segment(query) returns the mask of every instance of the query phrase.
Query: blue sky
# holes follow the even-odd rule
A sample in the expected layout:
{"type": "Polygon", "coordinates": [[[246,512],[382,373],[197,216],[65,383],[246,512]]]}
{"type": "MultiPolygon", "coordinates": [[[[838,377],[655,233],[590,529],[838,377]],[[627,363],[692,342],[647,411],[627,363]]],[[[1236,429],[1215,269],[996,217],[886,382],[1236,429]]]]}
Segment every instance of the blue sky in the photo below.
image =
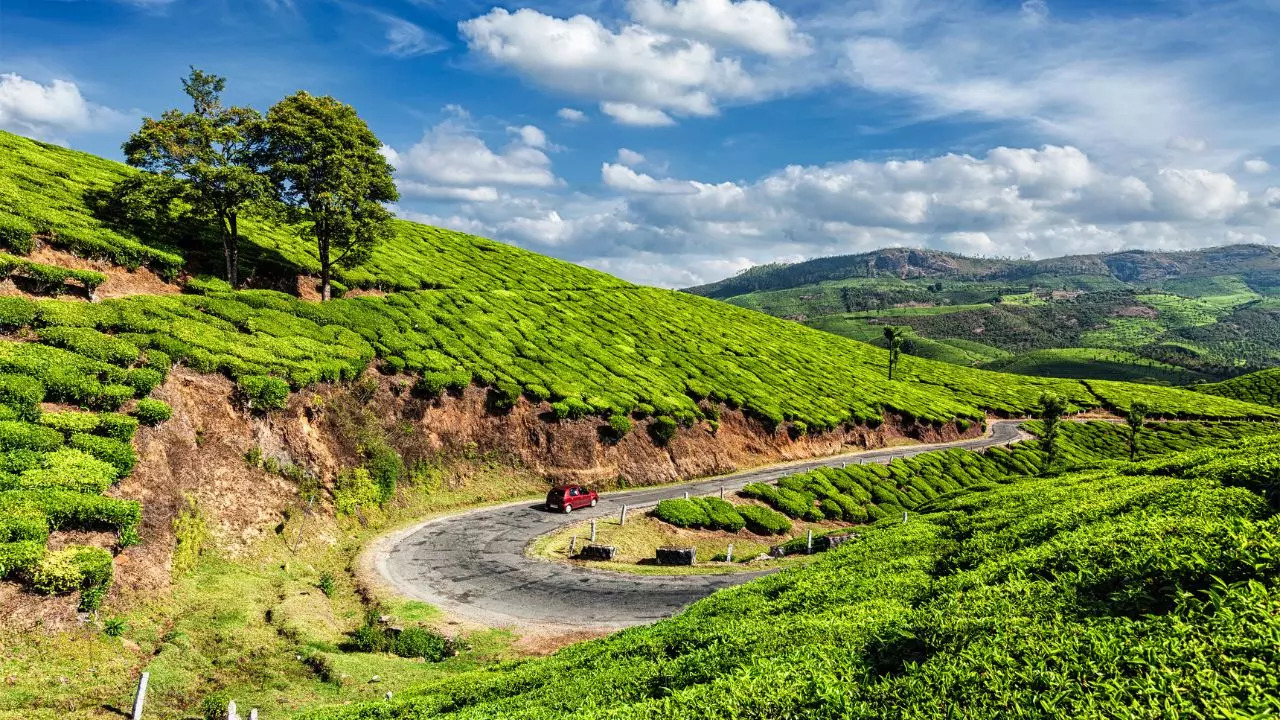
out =
{"type": "Polygon", "coordinates": [[[1277,0],[1194,1],[938,0],[633,0],[507,4],[436,0],[5,0],[0,6],[0,127],[111,157],[142,117],[184,104],[178,81],[190,64],[228,77],[228,100],[263,108],[300,87],[354,104],[386,145],[402,190],[399,215],[500,239],[650,284],[681,286],[718,279],[756,263],[908,245],[998,256],[1046,256],[1137,247],[1174,248],[1280,240],[1280,85],[1273,40],[1280,26],[1277,0]]]}

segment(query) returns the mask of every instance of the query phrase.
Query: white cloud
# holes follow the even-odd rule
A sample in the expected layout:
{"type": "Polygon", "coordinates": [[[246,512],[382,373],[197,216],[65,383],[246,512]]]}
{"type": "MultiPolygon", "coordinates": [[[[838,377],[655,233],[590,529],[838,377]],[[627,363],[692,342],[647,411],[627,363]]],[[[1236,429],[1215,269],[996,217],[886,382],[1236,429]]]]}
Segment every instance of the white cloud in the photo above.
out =
{"type": "Polygon", "coordinates": [[[1246,172],[1257,175],[1265,174],[1270,171],[1271,167],[1267,161],[1261,158],[1253,158],[1244,162],[1243,167],[1246,172]]]}
{"type": "Polygon", "coordinates": [[[586,122],[588,119],[585,113],[578,109],[567,107],[557,110],[557,115],[560,119],[570,123],[579,123],[586,122]]]}
{"type": "Polygon", "coordinates": [[[458,220],[466,230],[526,245],[642,282],[678,287],[718,279],[748,264],[864,251],[892,245],[927,247],[973,254],[1044,257],[1142,247],[1180,249],[1280,237],[1280,187],[1250,193],[1225,173],[1199,168],[1146,168],[1132,175],[1108,172],[1081,150],[1066,145],[1037,148],[996,148],[982,155],[949,154],[921,160],[873,162],[864,160],[783,167],[753,182],[709,182],[657,177],[617,163],[602,163],[601,182],[618,197],[503,196],[499,201],[470,207],[458,220]]]}
{"type": "Polygon", "coordinates": [[[720,55],[715,47],[699,40],[676,37],[640,24],[625,24],[615,32],[590,16],[578,15],[563,20],[528,8],[511,12],[498,7],[481,16],[459,23],[459,29],[472,51],[505,66],[546,87],[599,101],[604,112],[620,122],[635,125],[670,125],[674,116],[707,116],[717,114],[720,103],[754,100],[782,92],[788,87],[812,81],[805,73],[783,73],[762,66],[748,71],[739,59],[720,55]]]}
{"type": "Polygon", "coordinates": [[[0,74],[0,128],[45,140],[62,141],[65,135],[107,129],[124,121],[125,115],[112,109],[87,101],[76,84],[69,81],[56,79],[47,84],[42,84],[13,73],[0,74]]]}
{"type": "Polygon", "coordinates": [[[508,131],[518,136],[523,144],[531,148],[542,149],[547,148],[548,144],[547,138],[544,132],[538,127],[531,125],[525,125],[518,127],[509,127],[508,131]]]}
{"type": "Polygon", "coordinates": [[[435,53],[446,49],[448,45],[441,37],[409,21],[391,14],[375,11],[370,11],[385,25],[386,53],[398,57],[406,58],[435,53]]]}
{"type": "Polygon", "coordinates": [[[620,124],[643,127],[662,127],[674,125],[675,121],[665,112],[656,108],[640,106],[633,103],[603,102],[600,110],[620,124]]]}
{"type": "Polygon", "coordinates": [[[649,194],[691,194],[697,192],[696,184],[687,181],[656,179],[646,174],[637,172],[631,168],[621,164],[603,163],[601,172],[602,179],[606,186],[623,192],[649,194]]]}
{"type": "Polygon", "coordinates": [[[630,166],[635,166],[644,163],[646,159],[643,154],[626,148],[620,148],[617,153],[618,162],[623,165],[630,166]]]}
{"type": "Polygon", "coordinates": [[[1190,138],[1182,136],[1175,136],[1168,141],[1167,147],[1173,150],[1190,153],[1199,153],[1203,152],[1207,149],[1208,145],[1206,141],[1200,138],[1190,138]]]}
{"type": "Polygon", "coordinates": [[[451,117],[427,131],[421,140],[403,152],[384,146],[380,151],[396,169],[398,184],[404,194],[423,198],[472,202],[492,202],[499,199],[498,187],[552,188],[560,184],[551,167],[551,161],[544,151],[548,146],[546,135],[541,129],[531,125],[507,128],[515,139],[499,151],[492,150],[469,124],[469,116],[462,107],[448,106],[444,109],[451,117]]]}
{"type": "Polygon", "coordinates": [[[787,57],[807,54],[810,50],[810,38],[797,31],[796,22],[767,2],[760,0],[659,0],[630,0],[628,7],[633,18],[646,26],[680,36],[700,39],[716,45],[726,44],[745,48],[762,54],[787,57]]]}

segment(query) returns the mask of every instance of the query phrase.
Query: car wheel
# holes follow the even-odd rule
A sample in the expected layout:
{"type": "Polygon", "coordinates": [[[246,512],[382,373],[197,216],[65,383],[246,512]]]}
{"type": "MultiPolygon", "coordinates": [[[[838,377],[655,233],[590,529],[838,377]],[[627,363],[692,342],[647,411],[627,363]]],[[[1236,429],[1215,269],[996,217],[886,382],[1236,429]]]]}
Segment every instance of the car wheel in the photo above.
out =
{"type": "Polygon", "coordinates": [[[565,514],[569,514],[572,510],[572,505],[568,503],[566,503],[563,508],[563,513],[565,514]]]}
{"type": "Polygon", "coordinates": [[[597,504],[597,499],[592,499],[590,505],[591,507],[595,507],[597,504]]]}

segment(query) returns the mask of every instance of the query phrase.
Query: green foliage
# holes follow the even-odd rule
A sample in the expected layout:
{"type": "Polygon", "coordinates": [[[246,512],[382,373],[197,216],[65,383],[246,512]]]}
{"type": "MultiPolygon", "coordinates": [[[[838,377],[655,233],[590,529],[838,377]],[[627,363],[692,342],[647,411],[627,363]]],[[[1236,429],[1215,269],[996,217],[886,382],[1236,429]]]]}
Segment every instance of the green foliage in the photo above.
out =
{"type": "Polygon", "coordinates": [[[85,590],[109,584],[113,573],[113,559],[111,554],[102,548],[79,546],[73,546],[66,549],[46,554],[31,572],[31,586],[38,591],[47,594],[63,594],[79,590],[85,590]]]}
{"type": "Polygon", "coordinates": [[[261,114],[249,107],[223,107],[221,99],[226,80],[193,67],[188,77],[183,80],[183,89],[193,102],[192,112],[166,111],[159,119],[145,118],[140,129],[123,145],[126,158],[131,165],[159,174],[178,188],[178,192],[165,200],[182,202],[194,218],[215,221],[221,238],[228,279],[232,287],[238,283],[239,218],[245,207],[266,195],[269,185],[257,168],[263,135],[261,114]]]}
{"type": "Polygon", "coordinates": [[[649,426],[649,433],[658,444],[664,445],[670,441],[675,435],[678,429],[678,423],[673,418],[666,416],[658,416],[653,419],[649,426]]]}
{"type": "Polygon", "coordinates": [[[28,423],[16,421],[0,421],[0,451],[23,449],[38,451],[51,451],[64,443],[62,434],[52,429],[28,423]]]}
{"type": "Polygon", "coordinates": [[[317,242],[322,300],[330,300],[332,266],[354,267],[371,258],[374,247],[392,235],[391,214],[382,206],[399,198],[392,175],[393,169],[380,152],[382,145],[352,107],[327,96],[317,97],[301,91],[278,102],[267,114],[265,129],[266,145],[261,159],[282,203],[296,213],[306,233],[317,242]]]}
{"type": "Polygon", "coordinates": [[[751,505],[745,505],[737,508],[737,510],[744,521],[746,529],[753,533],[761,535],[778,535],[788,533],[792,526],[791,521],[785,516],[773,510],[751,505]]]}
{"type": "Polygon", "coordinates": [[[175,577],[180,577],[194,569],[202,553],[212,537],[212,532],[207,519],[193,495],[187,495],[184,499],[184,505],[173,521],[173,529],[176,541],[172,563],[172,572],[175,577]]]}
{"type": "Polygon", "coordinates": [[[364,466],[369,473],[378,489],[378,500],[379,504],[385,503],[393,497],[398,483],[404,476],[406,470],[402,458],[392,449],[384,444],[379,444],[368,453],[369,457],[364,466]]]}
{"type": "Polygon", "coordinates": [[[70,446],[79,449],[107,462],[116,467],[121,476],[129,475],[136,463],[136,458],[132,445],[110,437],[105,437],[80,433],[71,434],[69,441],[70,446]]]}
{"type": "Polygon", "coordinates": [[[103,625],[103,633],[109,637],[117,638],[123,636],[128,628],[128,624],[123,618],[117,617],[107,618],[103,625]]]}
{"type": "Polygon", "coordinates": [[[25,375],[7,374],[0,374],[0,402],[16,411],[16,416],[25,420],[35,420],[39,415],[39,403],[43,401],[45,396],[45,387],[36,379],[25,375]]]}
{"type": "Polygon", "coordinates": [[[336,578],[330,571],[324,571],[317,582],[317,588],[327,597],[331,598],[336,590],[336,578]]]}
{"type": "Polygon", "coordinates": [[[1219,383],[1198,385],[1192,388],[1199,392],[1222,397],[1269,406],[1280,407],[1280,367],[1239,376],[1219,383]]]}
{"type": "Polygon", "coordinates": [[[0,328],[12,329],[25,327],[31,324],[35,319],[37,312],[37,305],[26,298],[16,297],[0,297],[0,328]]]}
{"type": "Polygon", "coordinates": [[[139,400],[134,410],[134,416],[144,425],[153,426],[172,418],[172,409],[166,402],[149,398],[139,400]]]}
{"type": "Polygon", "coordinates": [[[240,378],[237,382],[237,390],[242,400],[248,408],[261,411],[267,411],[281,409],[285,407],[290,391],[289,385],[279,378],[261,375],[249,375],[240,378]]]}
{"type": "Polygon", "coordinates": [[[0,252],[0,279],[15,277],[29,282],[36,293],[58,293],[63,291],[65,283],[69,280],[75,280],[87,293],[91,293],[106,281],[106,276],[99,272],[66,268],[34,262],[5,253],[0,252]]]}
{"type": "Polygon", "coordinates": [[[609,416],[607,422],[608,432],[612,439],[618,440],[630,433],[634,426],[632,420],[625,414],[616,413],[609,416]]]}
{"type": "Polygon", "coordinates": [[[678,499],[667,499],[659,502],[653,511],[654,516],[663,521],[678,527],[689,528],[698,528],[705,527],[710,524],[710,520],[702,506],[690,500],[678,499]]]}
{"type": "Polygon", "coordinates": [[[110,336],[86,327],[46,327],[37,332],[42,343],[67,349],[85,357],[116,365],[127,366],[135,362],[141,352],[136,345],[125,340],[110,336]]]}
{"type": "Polygon", "coordinates": [[[438,662],[454,654],[452,644],[449,640],[442,635],[424,627],[406,627],[396,635],[390,649],[396,656],[413,659],[421,658],[429,662],[438,662]]]}
{"type": "Polygon", "coordinates": [[[34,240],[35,228],[31,223],[21,217],[6,215],[0,215],[0,244],[22,255],[29,254],[34,248],[34,240]]]}
{"type": "Polygon", "coordinates": [[[1199,474],[1204,458],[1166,460],[1166,466],[1126,466],[984,486],[936,499],[905,522],[890,522],[859,530],[860,537],[801,568],[764,577],[700,600],[675,618],[562,650],[551,657],[434,681],[385,703],[331,707],[302,715],[307,720],[515,717],[646,718],[947,717],[949,708],[962,707],[970,717],[1000,717],[1019,707],[1029,716],[1140,719],[1164,714],[1208,717],[1226,706],[1242,716],[1265,716],[1275,706],[1275,675],[1265,657],[1280,626],[1280,593],[1273,586],[1280,537],[1275,515],[1252,489],[1220,480],[1252,467],[1273,467],[1280,452],[1273,443],[1250,444],[1240,462],[1215,449],[1222,466],[1199,474]]]}
{"type": "Polygon", "coordinates": [[[334,502],[336,511],[341,515],[353,515],[358,513],[363,509],[377,506],[383,493],[367,469],[361,467],[341,472],[336,481],[334,491],[334,502]]]}

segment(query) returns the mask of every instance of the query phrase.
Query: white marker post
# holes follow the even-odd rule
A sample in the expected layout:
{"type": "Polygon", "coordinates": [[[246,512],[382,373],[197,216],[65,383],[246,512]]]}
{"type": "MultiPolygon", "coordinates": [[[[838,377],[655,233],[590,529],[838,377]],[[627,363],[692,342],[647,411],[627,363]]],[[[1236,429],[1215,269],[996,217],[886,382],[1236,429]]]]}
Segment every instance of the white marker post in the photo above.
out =
{"type": "Polygon", "coordinates": [[[733,563],[733,545],[731,542],[728,546],[726,554],[726,562],[733,563]]]}
{"type": "Polygon", "coordinates": [[[686,491],[684,493],[684,499],[687,500],[689,499],[689,493],[690,492],[686,491]]]}
{"type": "Polygon", "coordinates": [[[627,511],[627,505],[623,503],[620,514],[619,525],[624,525],[625,523],[627,511]]]}
{"type": "Polygon", "coordinates": [[[569,555],[573,555],[576,550],[576,546],[577,536],[571,537],[571,542],[569,548],[569,555]]]}
{"type": "Polygon", "coordinates": [[[249,720],[258,720],[258,708],[252,708],[249,716],[249,720]]]}
{"type": "Polygon", "coordinates": [[[228,706],[226,720],[241,720],[238,714],[236,704],[234,700],[230,700],[228,706]]]}
{"type": "Polygon", "coordinates": [[[807,537],[807,553],[811,555],[813,548],[813,533],[812,529],[809,529],[807,537]]]}
{"type": "Polygon", "coordinates": [[[145,700],[149,677],[149,672],[143,672],[140,678],[133,705],[132,720],[142,720],[145,700]]]}
{"type": "Polygon", "coordinates": [[[590,542],[596,542],[597,532],[597,522],[594,518],[591,521],[591,531],[590,542]]]}
{"type": "Polygon", "coordinates": [[[905,510],[903,514],[903,518],[902,522],[905,524],[908,520],[908,514],[905,510]]]}
{"type": "Polygon", "coordinates": [[[720,490],[720,499],[724,501],[725,491],[725,487],[721,485],[720,490]]]}

